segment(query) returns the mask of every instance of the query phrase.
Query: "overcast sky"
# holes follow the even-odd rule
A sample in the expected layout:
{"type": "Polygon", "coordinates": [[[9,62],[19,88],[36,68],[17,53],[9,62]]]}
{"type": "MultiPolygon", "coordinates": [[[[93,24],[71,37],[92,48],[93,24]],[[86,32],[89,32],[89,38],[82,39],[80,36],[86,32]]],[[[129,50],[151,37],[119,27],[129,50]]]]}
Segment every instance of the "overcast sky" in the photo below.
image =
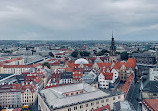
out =
{"type": "Polygon", "coordinates": [[[111,40],[111,33],[113,29],[115,40],[158,40],[158,0],[0,0],[0,39],[3,40],[111,40]]]}

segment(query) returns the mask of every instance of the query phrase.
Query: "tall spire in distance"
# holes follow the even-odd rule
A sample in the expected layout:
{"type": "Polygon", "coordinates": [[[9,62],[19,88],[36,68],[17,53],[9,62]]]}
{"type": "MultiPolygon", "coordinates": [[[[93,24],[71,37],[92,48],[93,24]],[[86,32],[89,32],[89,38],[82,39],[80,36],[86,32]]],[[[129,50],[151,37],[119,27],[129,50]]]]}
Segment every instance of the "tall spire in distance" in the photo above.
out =
{"type": "Polygon", "coordinates": [[[113,30],[112,32],[112,39],[113,37],[113,30]]]}
{"type": "Polygon", "coordinates": [[[110,55],[114,56],[115,54],[116,56],[116,48],[114,39],[113,34],[113,30],[112,33],[112,37],[110,49],[110,55]]]}
{"type": "Polygon", "coordinates": [[[115,45],[114,41],[113,32],[112,30],[112,38],[111,45],[115,45]]]}

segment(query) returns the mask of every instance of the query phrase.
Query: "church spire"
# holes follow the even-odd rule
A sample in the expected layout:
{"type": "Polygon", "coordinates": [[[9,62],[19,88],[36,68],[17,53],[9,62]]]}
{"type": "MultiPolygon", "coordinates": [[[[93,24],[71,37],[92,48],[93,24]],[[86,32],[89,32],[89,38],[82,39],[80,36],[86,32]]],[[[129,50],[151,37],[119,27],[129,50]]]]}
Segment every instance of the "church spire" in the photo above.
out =
{"type": "Polygon", "coordinates": [[[115,54],[116,56],[116,48],[114,39],[113,34],[113,30],[112,33],[112,37],[110,49],[110,55],[114,56],[115,54]]]}
{"type": "Polygon", "coordinates": [[[112,39],[113,37],[113,30],[112,32],[112,39]]]}
{"type": "Polygon", "coordinates": [[[113,34],[113,30],[112,32],[112,36],[111,47],[113,45],[114,47],[115,44],[113,34]]]}

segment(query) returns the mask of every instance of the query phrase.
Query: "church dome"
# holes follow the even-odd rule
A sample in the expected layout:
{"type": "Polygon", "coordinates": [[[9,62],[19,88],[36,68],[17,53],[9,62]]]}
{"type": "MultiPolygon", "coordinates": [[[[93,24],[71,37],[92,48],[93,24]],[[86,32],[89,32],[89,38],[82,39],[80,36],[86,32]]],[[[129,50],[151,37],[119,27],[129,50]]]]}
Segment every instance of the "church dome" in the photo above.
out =
{"type": "Polygon", "coordinates": [[[75,64],[89,64],[89,63],[86,59],[80,58],[81,59],[77,59],[75,62],[75,64]]]}

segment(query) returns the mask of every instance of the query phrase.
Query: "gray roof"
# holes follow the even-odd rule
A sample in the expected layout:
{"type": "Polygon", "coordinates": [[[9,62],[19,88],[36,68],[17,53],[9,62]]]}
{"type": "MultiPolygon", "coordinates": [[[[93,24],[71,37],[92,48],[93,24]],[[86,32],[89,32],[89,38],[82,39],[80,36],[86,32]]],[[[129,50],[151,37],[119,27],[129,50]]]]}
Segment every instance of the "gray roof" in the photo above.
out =
{"type": "Polygon", "coordinates": [[[0,74],[0,80],[10,76],[14,74],[0,74]]]}
{"type": "Polygon", "coordinates": [[[88,101],[89,100],[102,97],[109,96],[110,94],[104,92],[96,88],[91,86],[91,85],[84,83],[80,83],[78,84],[74,84],[62,86],[53,88],[45,89],[40,92],[41,95],[44,95],[49,106],[53,106],[54,108],[57,107],[61,107],[66,105],[70,105],[80,102],[88,101]],[[69,92],[77,91],[78,90],[83,90],[86,92],[81,94],[70,96],[66,96],[68,97],[63,96],[64,93],[69,92]]]}
{"type": "Polygon", "coordinates": [[[136,111],[132,105],[132,104],[127,101],[120,101],[115,103],[114,104],[114,111],[136,111]]]}
{"type": "Polygon", "coordinates": [[[61,79],[72,79],[73,76],[72,72],[63,72],[61,75],[61,79]]]}
{"type": "Polygon", "coordinates": [[[145,81],[143,85],[143,91],[153,92],[158,93],[158,81],[150,81],[149,79],[145,81]]]}
{"type": "Polygon", "coordinates": [[[132,56],[137,57],[154,57],[150,54],[146,53],[133,53],[132,56]]]}
{"type": "Polygon", "coordinates": [[[82,81],[90,84],[94,82],[95,81],[97,81],[97,74],[92,71],[87,74],[84,74],[82,77],[82,81]]]}

